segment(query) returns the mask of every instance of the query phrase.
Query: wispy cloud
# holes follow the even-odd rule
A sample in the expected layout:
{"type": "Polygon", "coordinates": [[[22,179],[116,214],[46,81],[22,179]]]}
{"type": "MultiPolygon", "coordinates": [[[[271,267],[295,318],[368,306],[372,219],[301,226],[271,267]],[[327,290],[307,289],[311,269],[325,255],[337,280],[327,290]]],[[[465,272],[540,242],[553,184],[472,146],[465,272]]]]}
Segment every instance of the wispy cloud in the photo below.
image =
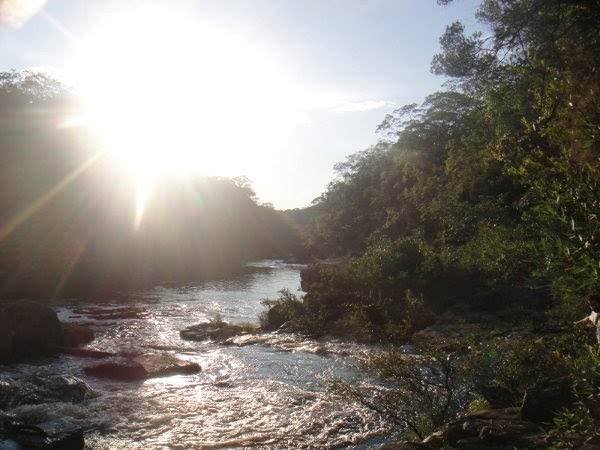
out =
{"type": "Polygon", "coordinates": [[[0,0],[0,25],[5,25],[11,28],[15,29],[19,28],[32,17],[41,11],[47,0],[0,0]]]}
{"type": "Polygon", "coordinates": [[[343,113],[362,112],[375,110],[387,108],[393,106],[390,102],[383,100],[365,100],[361,101],[346,101],[339,104],[330,109],[334,112],[343,113]]]}

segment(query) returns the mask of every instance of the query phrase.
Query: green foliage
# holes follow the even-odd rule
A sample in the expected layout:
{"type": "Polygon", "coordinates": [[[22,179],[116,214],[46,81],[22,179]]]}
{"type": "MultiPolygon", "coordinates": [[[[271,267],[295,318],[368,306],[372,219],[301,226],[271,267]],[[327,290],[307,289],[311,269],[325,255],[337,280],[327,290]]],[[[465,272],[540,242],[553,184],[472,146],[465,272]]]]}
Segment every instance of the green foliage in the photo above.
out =
{"type": "Polygon", "coordinates": [[[432,71],[450,77],[449,90],[429,95],[422,105],[409,104],[386,116],[378,129],[385,139],[366,151],[356,153],[337,166],[338,176],[313,206],[314,217],[307,230],[310,246],[317,254],[351,256],[347,267],[337,269],[309,289],[306,301],[322,312],[323,319],[332,326],[343,318],[346,324],[366,324],[359,335],[382,336],[382,329],[400,325],[401,295],[408,289],[434,311],[458,302],[477,308],[503,310],[515,307],[540,307],[539,297],[550,293],[565,316],[572,316],[581,308],[576,301],[599,286],[600,254],[600,108],[597,100],[600,89],[600,9],[598,2],[549,0],[482,1],[477,17],[490,31],[467,36],[463,24],[452,23],[440,40],[441,52],[433,58],[432,71]],[[344,316],[339,307],[352,311],[344,316]]]}
{"type": "Polygon", "coordinates": [[[553,439],[552,450],[581,448],[586,440],[595,438],[595,445],[600,438],[600,357],[595,347],[589,346],[584,348],[577,357],[570,361],[570,367],[575,385],[574,391],[576,400],[574,407],[562,412],[554,421],[554,428],[552,432],[553,439]]]}
{"type": "Polygon", "coordinates": [[[262,328],[266,330],[275,330],[285,323],[292,320],[297,322],[299,326],[305,329],[313,329],[313,326],[308,327],[307,315],[304,305],[300,299],[288,289],[283,289],[279,291],[280,297],[274,300],[268,299],[261,300],[261,304],[267,309],[260,314],[259,319],[262,328]]]}
{"type": "Polygon", "coordinates": [[[363,365],[364,372],[379,379],[383,382],[374,386],[372,381],[359,383],[336,380],[329,386],[332,393],[348,401],[355,401],[377,412],[413,437],[422,439],[452,418],[461,410],[460,403],[459,386],[464,376],[462,359],[457,355],[447,354],[436,348],[419,348],[418,356],[399,352],[394,349],[369,357],[363,365]]]}
{"type": "MultiPolygon", "coordinates": [[[[521,401],[526,389],[541,380],[547,378],[556,378],[569,375],[573,377],[578,373],[584,374],[590,371],[592,366],[588,350],[594,341],[594,334],[584,329],[574,328],[566,333],[554,335],[548,335],[533,339],[531,335],[520,338],[511,337],[494,340],[483,348],[475,365],[475,370],[478,375],[492,384],[500,386],[506,390],[510,400],[516,405],[521,401]]],[[[580,375],[580,379],[589,379],[584,375],[580,375]]]]}

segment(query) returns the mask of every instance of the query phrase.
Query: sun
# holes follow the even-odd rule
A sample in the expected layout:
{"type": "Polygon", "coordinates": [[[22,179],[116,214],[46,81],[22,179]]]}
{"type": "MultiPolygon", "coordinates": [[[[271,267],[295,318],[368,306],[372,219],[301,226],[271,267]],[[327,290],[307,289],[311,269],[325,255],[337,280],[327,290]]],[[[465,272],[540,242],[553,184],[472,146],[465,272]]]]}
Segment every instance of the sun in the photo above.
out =
{"type": "Polygon", "coordinates": [[[261,164],[261,159],[272,158],[278,141],[285,138],[285,133],[297,112],[291,106],[298,94],[269,53],[254,43],[206,23],[197,22],[171,9],[145,7],[133,10],[115,11],[110,18],[101,21],[82,41],[71,72],[74,83],[86,103],[85,121],[97,130],[107,148],[132,170],[138,180],[138,209],[143,208],[144,197],[154,178],[165,172],[183,173],[193,171],[207,175],[231,176],[244,174],[249,165],[261,164]]]}

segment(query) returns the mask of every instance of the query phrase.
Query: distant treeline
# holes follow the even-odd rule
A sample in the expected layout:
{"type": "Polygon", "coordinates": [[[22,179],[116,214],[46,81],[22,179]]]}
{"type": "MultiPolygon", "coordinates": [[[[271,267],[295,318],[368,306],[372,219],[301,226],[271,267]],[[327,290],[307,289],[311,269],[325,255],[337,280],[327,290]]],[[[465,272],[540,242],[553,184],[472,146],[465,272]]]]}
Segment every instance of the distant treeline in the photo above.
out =
{"type": "Polygon", "coordinates": [[[253,258],[298,256],[302,251],[299,232],[285,213],[268,206],[259,205],[248,181],[243,178],[231,179],[194,176],[164,176],[156,180],[147,199],[141,220],[136,224],[137,190],[135,176],[125,170],[113,153],[104,151],[97,136],[78,122],[81,106],[79,100],[63,85],[45,74],[33,72],[0,73],[0,296],[28,296],[47,297],[69,295],[101,296],[112,290],[155,283],[196,280],[222,274],[253,258]]]}

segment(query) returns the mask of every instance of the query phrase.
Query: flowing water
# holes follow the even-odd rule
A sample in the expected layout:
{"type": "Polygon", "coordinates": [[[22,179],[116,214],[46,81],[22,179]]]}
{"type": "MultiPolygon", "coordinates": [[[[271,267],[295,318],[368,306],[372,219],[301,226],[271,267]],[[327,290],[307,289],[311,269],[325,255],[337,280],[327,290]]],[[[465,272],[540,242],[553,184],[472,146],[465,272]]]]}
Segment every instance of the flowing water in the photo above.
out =
{"type": "Polygon", "coordinates": [[[148,379],[142,382],[122,382],[88,377],[83,372],[83,366],[96,363],[88,359],[65,355],[36,363],[12,365],[5,374],[18,378],[34,374],[70,374],[85,380],[99,395],[80,404],[59,403],[19,407],[16,412],[32,419],[63,417],[81,425],[85,428],[86,447],[91,449],[164,448],[369,448],[376,445],[389,430],[375,414],[357,405],[339,401],[327,394],[327,381],[337,376],[352,380],[357,355],[367,349],[363,346],[332,339],[315,341],[288,334],[266,334],[258,336],[254,345],[225,345],[210,341],[194,342],[180,340],[179,329],[218,317],[231,323],[256,322],[263,307],[259,301],[265,297],[276,298],[280,289],[299,290],[299,267],[276,261],[264,261],[249,265],[243,272],[231,278],[180,287],[158,287],[121,298],[93,305],[64,306],[57,309],[62,321],[92,324],[97,339],[87,347],[126,354],[168,353],[183,359],[199,363],[203,369],[199,374],[148,379]]]}

